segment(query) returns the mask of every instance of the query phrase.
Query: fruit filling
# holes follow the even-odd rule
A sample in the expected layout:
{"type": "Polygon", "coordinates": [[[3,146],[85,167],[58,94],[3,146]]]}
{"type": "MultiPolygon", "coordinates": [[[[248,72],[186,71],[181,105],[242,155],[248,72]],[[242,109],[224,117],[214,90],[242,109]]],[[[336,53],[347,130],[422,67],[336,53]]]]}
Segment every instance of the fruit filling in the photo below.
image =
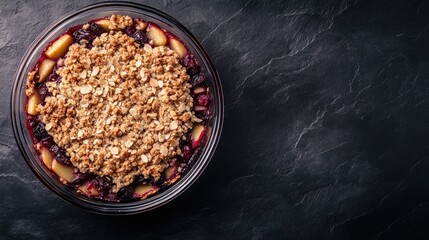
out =
{"type": "Polygon", "coordinates": [[[162,191],[180,179],[198,157],[199,149],[204,145],[210,113],[210,92],[205,82],[205,76],[197,60],[179,38],[161,28],[156,24],[127,16],[113,15],[109,18],[93,20],[86,24],[70,28],[47,47],[41,57],[28,76],[26,93],[27,125],[42,163],[56,175],[61,182],[72,187],[78,192],[89,197],[110,201],[129,201],[143,199],[162,191]]]}

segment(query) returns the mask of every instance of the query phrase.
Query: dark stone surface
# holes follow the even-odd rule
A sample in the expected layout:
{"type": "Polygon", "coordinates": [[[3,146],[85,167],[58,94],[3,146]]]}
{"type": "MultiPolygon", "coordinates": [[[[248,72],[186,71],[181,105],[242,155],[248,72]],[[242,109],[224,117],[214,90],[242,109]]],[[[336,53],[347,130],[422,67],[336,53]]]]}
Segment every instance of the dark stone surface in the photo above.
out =
{"type": "Polygon", "coordinates": [[[139,1],[169,13],[189,28],[208,50],[222,78],[226,100],[225,129],[214,159],[197,183],[172,203],[149,213],[126,217],[109,217],[88,213],[61,200],[35,178],[20,155],[13,137],[9,115],[9,95],[16,67],[26,48],[47,25],[68,11],[86,5],[87,1],[19,1],[2,1],[0,8],[0,105],[0,238],[63,239],[82,239],[135,237],[177,239],[429,239],[429,5],[429,1],[357,1],[341,0],[318,1],[199,1],[139,1]]]}

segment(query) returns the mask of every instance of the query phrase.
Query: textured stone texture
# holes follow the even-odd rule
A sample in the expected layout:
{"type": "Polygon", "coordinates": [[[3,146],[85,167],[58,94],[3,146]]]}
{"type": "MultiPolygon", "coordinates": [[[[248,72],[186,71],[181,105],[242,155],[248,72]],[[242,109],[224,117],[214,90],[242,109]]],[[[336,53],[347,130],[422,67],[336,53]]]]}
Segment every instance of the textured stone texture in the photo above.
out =
{"type": "Polygon", "coordinates": [[[15,143],[9,118],[9,94],[15,69],[26,48],[48,24],[70,10],[86,5],[88,1],[2,1],[0,8],[0,105],[0,238],[63,239],[81,239],[133,237],[185,239],[429,239],[429,80],[429,1],[350,0],[306,1],[179,1],[139,1],[169,13],[188,27],[203,44],[211,55],[221,76],[225,93],[226,114],[223,135],[214,159],[200,179],[184,194],[168,205],[149,213],[126,217],[99,216],[81,210],[59,199],[37,180],[24,162],[15,143]]]}

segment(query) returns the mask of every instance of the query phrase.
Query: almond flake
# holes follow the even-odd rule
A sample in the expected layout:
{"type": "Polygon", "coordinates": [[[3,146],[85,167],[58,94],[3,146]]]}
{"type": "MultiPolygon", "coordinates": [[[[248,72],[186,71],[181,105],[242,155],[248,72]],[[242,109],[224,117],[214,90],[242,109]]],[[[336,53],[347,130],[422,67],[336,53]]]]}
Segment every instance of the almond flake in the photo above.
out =
{"type": "Polygon", "coordinates": [[[141,160],[145,163],[149,162],[148,161],[148,157],[144,154],[141,155],[141,160]]]}
{"type": "Polygon", "coordinates": [[[100,96],[101,95],[103,94],[103,90],[101,88],[97,88],[95,92],[96,94],[100,96]]]}
{"type": "Polygon", "coordinates": [[[99,73],[99,69],[100,70],[98,66],[95,66],[92,71],[91,74],[91,76],[95,76],[99,73]]]}
{"type": "Polygon", "coordinates": [[[186,107],[183,103],[180,103],[178,110],[180,113],[184,111],[186,107]]]}
{"type": "Polygon", "coordinates": [[[164,146],[162,146],[160,150],[160,152],[163,156],[167,156],[168,154],[168,149],[164,146]]]}
{"type": "Polygon", "coordinates": [[[191,117],[193,118],[191,118],[193,122],[195,122],[199,123],[203,121],[203,120],[200,119],[194,116],[191,117]]]}
{"type": "Polygon", "coordinates": [[[146,80],[147,82],[147,76],[145,74],[145,69],[142,68],[139,73],[140,77],[143,79],[141,80],[145,82],[146,80]]]}
{"type": "Polygon", "coordinates": [[[144,125],[141,123],[137,123],[136,125],[139,130],[142,131],[144,129],[144,125]]]}
{"type": "Polygon", "coordinates": [[[87,74],[86,70],[84,70],[80,73],[80,77],[83,79],[85,79],[87,75],[87,74]]]}
{"type": "Polygon", "coordinates": [[[113,155],[117,155],[119,152],[119,151],[118,147],[112,147],[111,146],[110,151],[113,155]]]}
{"type": "Polygon", "coordinates": [[[87,94],[91,92],[93,88],[92,87],[91,85],[84,85],[80,87],[80,93],[83,94],[87,94]]]}
{"type": "Polygon", "coordinates": [[[84,108],[85,108],[89,106],[89,102],[87,100],[83,99],[82,101],[81,99],[80,106],[84,108]]]}
{"type": "Polygon", "coordinates": [[[171,129],[169,130],[173,130],[177,129],[178,125],[178,122],[176,121],[172,121],[170,124],[169,128],[171,129]]]}
{"type": "Polygon", "coordinates": [[[158,140],[159,142],[163,142],[164,140],[164,136],[162,134],[158,134],[158,140]]]}
{"type": "Polygon", "coordinates": [[[157,113],[147,113],[148,116],[152,118],[155,118],[157,115],[157,113]]]}
{"type": "Polygon", "coordinates": [[[129,74],[127,72],[123,71],[121,73],[120,71],[120,75],[123,79],[124,78],[129,74]]]}
{"type": "Polygon", "coordinates": [[[158,81],[156,79],[152,78],[151,78],[149,83],[151,87],[158,87],[158,81]]]}
{"type": "Polygon", "coordinates": [[[152,52],[152,46],[148,44],[144,44],[144,45],[143,49],[147,52],[152,52]]]}
{"type": "Polygon", "coordinates": [[[128,149],[130,147],[135,143],[132,141],[125,141],[125,145],[128,149]]]}
{"type": "Polygon", "coordinates": [[[83,65],[87,70],[91,65],[91,61],[84,61],[83,64],[83,65]]]}
{"type": "Polygon", "coordinates": [[[136,116],[138,113],[138,112],[135,108],[131,108],[129,111],[129,112],[132,116],[136,116]]]}

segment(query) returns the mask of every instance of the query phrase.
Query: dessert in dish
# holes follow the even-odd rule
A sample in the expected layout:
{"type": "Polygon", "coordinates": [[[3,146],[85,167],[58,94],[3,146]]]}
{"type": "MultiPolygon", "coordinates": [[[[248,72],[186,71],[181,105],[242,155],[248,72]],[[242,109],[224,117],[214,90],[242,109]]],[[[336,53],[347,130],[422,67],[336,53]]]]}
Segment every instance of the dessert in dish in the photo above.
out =
{"type": "Polygon", "coordinates": [[[203,146],[210,117],[209,106],[209,89],[205,83],[205,76],[197,60],[179,38],[153,23],[127,16],[112,15],[111,17],[93,20],[85,24],[70,28],[47,46],[39,60],[28,75],[26,94],[27,126],[42,163],[64,183],[89,197],[109,201],[132,201],[146,198],[168,188],[183,176],[197,157],[199,149],[203,146]]]}

